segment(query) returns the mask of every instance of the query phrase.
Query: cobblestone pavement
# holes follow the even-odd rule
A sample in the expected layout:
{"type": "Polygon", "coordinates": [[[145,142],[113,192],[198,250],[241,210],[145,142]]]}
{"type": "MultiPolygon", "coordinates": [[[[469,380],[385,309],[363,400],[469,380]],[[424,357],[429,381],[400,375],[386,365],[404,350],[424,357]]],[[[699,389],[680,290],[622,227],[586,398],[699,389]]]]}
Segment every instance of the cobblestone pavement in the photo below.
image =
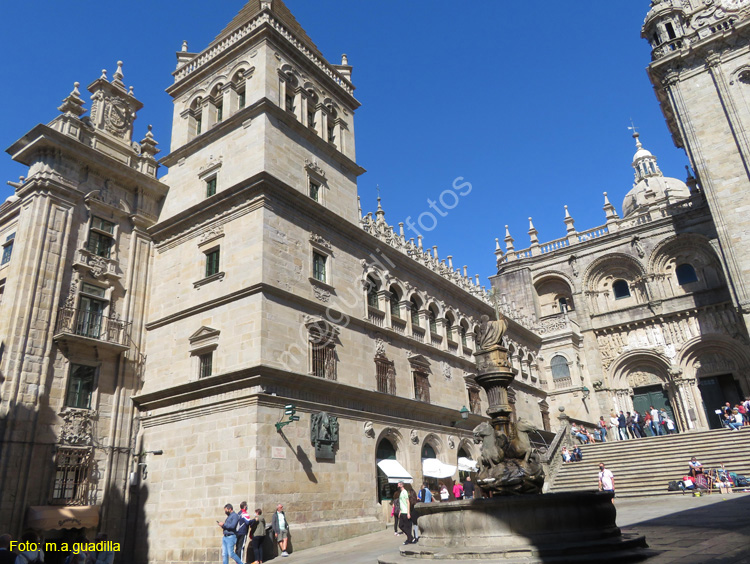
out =
{"type": "MultiPolygon", "coordinates": [[[[750,563],[750,493],[724,494],[714,493],[696,498],[689,495],[675,495],[624,499],[616,501],[618,525],[625,531],[635,531],[646,536],[649,547],[661,553],[647,560],[647,564],[683,563],[688,564],[729,564],[750,563]]],[[[376,564],[378,556],[391,551],[397,551],[404,536],[393,536],[392,527],[383,531],[319,547],[297,551],[286,558],[275,558],[276,563],[293,564],[376,564]]]]}

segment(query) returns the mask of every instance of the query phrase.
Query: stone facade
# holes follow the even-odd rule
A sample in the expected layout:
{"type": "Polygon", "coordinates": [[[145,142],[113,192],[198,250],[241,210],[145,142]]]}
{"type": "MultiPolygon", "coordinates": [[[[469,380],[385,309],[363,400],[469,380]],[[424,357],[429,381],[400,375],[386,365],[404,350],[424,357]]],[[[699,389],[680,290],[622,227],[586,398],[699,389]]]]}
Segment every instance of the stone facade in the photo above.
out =
{"type": "Polygon", "coordinates": [[[329,64],[280,0],[252,0],[202,52],[178,51],[173,86],[174,111],[170,153],[157,164],[153,133],[134,143],[133,124],[141,105],[125,85],[122,67],[92,82],[89,116],[77,84],[51,124],[36,126],[8,150],[30,170],[0,209],[0,431],[4,440],[0,474],[0,528],[16,535],[26,526],[41,528],[48,539],[69,538],[77,527],[105,531],[124,544],[123,562],[202,562],[218,559],[216,519],[225,503],[243,500],[270,513],[278,502],[286,506],[296,549],[381,528],[388,517],[388,479],[376,464],[379,459],[394,458],[419,482],[423,458],[433,456],[448,464],[477,455],[470,430],[483,419],[488,400],[474,380],[474,335],[480,317],[500,310],[509,320],[504,341],[515,376],[507,396],[513,415],[550,430],[550,413],[563,406],[572,418],[590,422],[614,409],[630,410],[651,393],[668,401],[681,431],[712,425],[708,393],[750,393],[742,245],[744,199],[744,103],[742,95],[746,1],[729,3],[720,10],[689,7],[692,2],[656,1],[643,29],[722,45],[718,66],[682,66],[678,81],[667,80],[669,61],[702,53],[659,39],[650,71],[677,143],[686,146],[697,178],[664,178],[655,157],[636,138],[635,184],[624,200],[622,219],[605,195],[606,225],[580,232],[566,209],[566,236],[542,245],[532,223],[529,248],[517,250],[508,232],[490,292],[423,241],[405,238],[403,226],[388,225],[383,207],[363,214],[358,197],[354,119],[358,106],[349,63],[329,64]],[[322,411],[339,422],[332,458],[316,453],[310,426],[322,411]],[[59,506],[80,506],[81,521],[50,530],[40,525],[39,514],[54,518],[59,506]],[[711,15],[693,34],[674,26],[689,13],[711,15]],[[717,116],[728,95],[735,106],[723,123],[717,116]],[[730,136],[738,149],[717,154],[730,136]],[[157,181],[158,164],[170,169],[157,181]],[[288,421],[290,404],[299,420],[288,421]]]}
{"type": "MultiPolygon", "coordinates": [[[[397,459],[418,482],[426,453],[455,466],[460,456],[476,457],[470,429],[482,420],[486,399],[473,380],[474,329],[481,316],[494,313],[487,291],[453,264],[388,226],[383,208],[363,216],[357,196],[357,177],[364,171],[355,161],[354,116],[358,106],[347,60],[335,66],[325,60],[282,2],[250,2],[203,53],[179,52],[174,84],[168,90],[175,100],[171,153],[161,161],[170,171],[157,181],[156,144],[150,131],[142,143],[132,143],[132,126],[140,105],[124,85],[121,64],[110,81],[105,75],[93,83],[90,118],[77,89],[64,101],[60,117],[48,126],[39,126],[10,148],[11,155],[31,168],[11,199],[0,208],[0,233],[10,249],[0,272],[5,284],[1,311],[4,436],[18,442],[17,455],[3,462],[0,528],[17,533],[25,526],[44,528],[31,517],[41,512],[54,517],[58,504],[88,507],[82,527],[103,530],[124,543],[124,562],[201,562],[218,559],[216,519],[225,503],[245,500],[270,514],[278,502],[286,505],[296,549],[382,528],[390,513],[388,477],[377,467],[378,456],[397,459]],[[311,419],[322,411],[337,419],[339,439],[330,458],[317,451],[311,439],[311,419]],[[299,420],[277,426],[291,403],[299,420]],[[468,405],[471,412],[464,421],[459,411],[468,405]]],[[[74,535],[75,531],[44,531],[48,539],[74,535]]]]}

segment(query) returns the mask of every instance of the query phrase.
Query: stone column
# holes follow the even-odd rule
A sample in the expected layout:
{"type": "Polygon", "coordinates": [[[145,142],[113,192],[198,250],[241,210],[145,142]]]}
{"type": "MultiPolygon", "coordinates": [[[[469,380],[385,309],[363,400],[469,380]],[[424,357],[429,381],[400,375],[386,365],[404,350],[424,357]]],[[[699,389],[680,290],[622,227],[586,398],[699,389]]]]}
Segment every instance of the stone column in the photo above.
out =
{"type": "Polygon", "coordinates": [[[487,393],[489,405],[487,412],[492,419],[492,427],[508,436],[512,436],[511,423],[512,406],[510,404],[508,396],[508,387],[514,378],[514,374],[509,364],[507,356],[507,349],[499,345],[495,345],[487,349],[475,353],[477,368],[477,374],[475,380],[487,393]]]}

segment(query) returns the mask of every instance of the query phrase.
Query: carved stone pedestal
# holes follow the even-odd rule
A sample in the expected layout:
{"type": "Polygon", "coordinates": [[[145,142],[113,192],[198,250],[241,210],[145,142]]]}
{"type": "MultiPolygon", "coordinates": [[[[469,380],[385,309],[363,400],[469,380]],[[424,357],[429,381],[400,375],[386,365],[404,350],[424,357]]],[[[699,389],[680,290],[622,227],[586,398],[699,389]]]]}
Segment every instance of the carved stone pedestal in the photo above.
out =
{"type": "Polygon", "coordinates": [[[417,504],[416,509],[419,515],[420,538],[417,544],[403,547],[399,554],[379,556],[378,564],[415,564],[426,561],[445,561],[455,564],[523,563],[576,562],[637,562],[655,554],[649,550],[643,536],[622,534],[615,521],[616,511],[612,501],[612,494],[605,492],[574,492],[527,496],[508,496],[443,503],[417,504]]]}

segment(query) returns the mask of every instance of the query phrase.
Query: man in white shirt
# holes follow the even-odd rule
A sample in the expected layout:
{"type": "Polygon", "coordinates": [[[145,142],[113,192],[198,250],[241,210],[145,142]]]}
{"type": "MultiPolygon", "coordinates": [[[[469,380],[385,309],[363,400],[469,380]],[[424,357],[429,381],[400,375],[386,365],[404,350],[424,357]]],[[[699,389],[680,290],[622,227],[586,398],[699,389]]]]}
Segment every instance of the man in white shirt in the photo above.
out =
{"type": "Polygon", "coordinates": [[[287,519],[283,510],[283,505],[279,503],[277,510],[272,519],[272,528],[275,534],[277,543],[278,542],[282,557],[288,557],[287,547],[289,536],[289,524],[287,519]]]}
{"type": "Polygon", "coordinates": [[[660,413],[658,409],[654,408],[654,406],[650,406],[650,412],[651,420],[654,436],[663,435],[664,431],[660,423],[660,413]]]}
{"type": "Polygon", "coordinates": [[[609,470],[605,468],[605,464],[601,461],[599,464],[599,491],[610,491],[613,493],[613,497],[612,501],[614,504],[614,499],[615,483],[613,473],[609,470]]]}

